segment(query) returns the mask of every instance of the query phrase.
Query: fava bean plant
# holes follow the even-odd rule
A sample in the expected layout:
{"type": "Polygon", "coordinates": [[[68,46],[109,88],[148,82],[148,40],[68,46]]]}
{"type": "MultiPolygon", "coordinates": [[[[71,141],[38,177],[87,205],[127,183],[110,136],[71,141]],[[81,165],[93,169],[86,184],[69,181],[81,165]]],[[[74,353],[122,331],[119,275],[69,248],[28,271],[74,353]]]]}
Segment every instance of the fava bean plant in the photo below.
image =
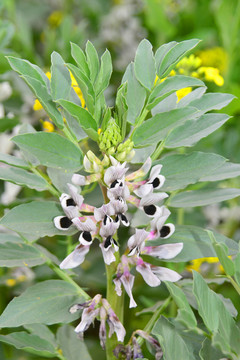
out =
{"type": "Polygon", "coordinates": [[[31,124],[24,124],[12,141],[19,149],[18,156],[0,154],[0,161],[5,165],[0,168],[0,178],[31,189],[30,197],[22,199],[21,203],[8,209],[0,221],[0,225],[7,229],[0,236],[0,266],[5,267],[38,267],[51,269],[46,278],[39,276],[37,281],[11,300],[0,317],[1,341],[26,351],[40,358],[57,358],[62,360],[123,359],[207,360],[240,359],[240,329],[235,319],[237,314],[230,300],[214,292],[198,272],[186,275],[185,267],[192,259],[218,257],[224,272],[209,283],[228,282],[233,291],[240,295],[240,256],[237,242],[213,231],[183,224],[184,208],[198,207],[235,198],[240,195],[240,189],[230,188],[219,181],[240,175],[240,166],[217,154],[189,150],[197,142],[222,126],[230,116],[213,110],[220,110],[233,100],[233,95],[222,93],[208,93],[206,85],[200,78],[176,74],[175,67],[200,41],[193,38],[179,43],[174,41],[163,45],[154,52],[148,39],[139,44],[134,61],[128,65],[116,94],[115,104],[108,106],[105,97],[112,73],[111,55],[107,49],[100,59],[93,44],[88,41],[84,52],[77,44],[71,44],[71,54],[76,65],[68,63],[55,51],[51,57],[51,68],[47,75],[37,66],[25,60],[11,56],[7,58],[11,66],[27,84],[36,97],[35,108],[43,108],[47,117],[43,131],[37,131],[31,124]],[[87,339],[93,325],[96,345],[87,339]],[[152,298],[157,299],[152,307],[143,308],[152,298]],[[99,286],[95,290],[89,272],[99,286]],[[67,324],[75,321],[75,328],[67,324]]]}

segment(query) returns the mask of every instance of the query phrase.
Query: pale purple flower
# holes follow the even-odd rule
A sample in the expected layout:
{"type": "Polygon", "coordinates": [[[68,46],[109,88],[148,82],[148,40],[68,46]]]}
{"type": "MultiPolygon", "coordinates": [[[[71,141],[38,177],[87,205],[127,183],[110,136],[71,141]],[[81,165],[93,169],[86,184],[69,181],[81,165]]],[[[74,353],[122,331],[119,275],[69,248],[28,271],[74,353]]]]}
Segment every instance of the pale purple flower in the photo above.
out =
{"type": "Polygon", "coordinates": [[[107,320],[109,327],[109,336],[110,338],[115,331],[118,341],[123,342],[126,334],[126,331],[119,319],[115,313],[110,306],[110,305],[106,299],[102,299],[102,303],[107,312],[107,320]]]}
{"type": "Polygon", "coordinates": [[[96,232],[97,229],[95,223],[92,219],[88,217],[85,221],[81,221],[81,218],[77,217],[73,219],[72,220],[73,224],[77,227],[77,229],[81,231],[81,233],[79,237],[79,242],[83,245],[90,245],[92,242],[93,241],[92,234],[96,232]]]}

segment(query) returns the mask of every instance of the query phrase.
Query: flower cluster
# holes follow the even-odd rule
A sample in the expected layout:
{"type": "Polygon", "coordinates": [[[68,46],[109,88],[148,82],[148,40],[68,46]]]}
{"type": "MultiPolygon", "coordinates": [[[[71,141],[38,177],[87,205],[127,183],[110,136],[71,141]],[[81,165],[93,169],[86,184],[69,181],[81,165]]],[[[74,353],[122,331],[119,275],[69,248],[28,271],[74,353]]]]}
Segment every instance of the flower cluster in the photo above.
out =
{"type": "MultiPolygon", "coordinates": [[[[135,276],[131,271],[135,269],[143,278],[148,285],[152,287],[160,285],[161,281],[170,281],[174,282],[182,278],[179,274],[167,268],[153,265],[145,261],[144,254],[157,259],[171,259],[181,252],[183,243],[163,244],[154,244],[155,239],[168,239],[173,233],[176,227],[171,223],[166,223],[171,212],[161,203],[169,196],[164,192],[154,192],[162,188],[166,178],[160,174],[162,166],[157,164],[151,168],[151,158],[147,159],[140,169],[132,173],[128,173],[127,162],[121,163],[111,156],[104,158],[101,162],[92,152],[88,152],[84,159],[85,170],[93,174],[86,176],[74,174],[72,178],[73,184],[68,184],[69,194],[62,194],[60,198],[61,205],[65,215],[54,217],[54,225],[63,231],[73,227],[80,232],[79,242],[74,251],[65,258],[59,266],[63,269],[74,268],[82,263],[90,249],[91,244],[95,239],[99,239],[99,246],[102,252],[104,261],[107,266],[116,261],[115,253],[119,251],[121,239],[117,240],[117,231],[120,226],[129,227],[131,222],[128,212],[128,206],[134,206],[143,211],[150,220],[145,228],[138,229],[129,237],[126,248],[116,266],[117,271],[113,279],[117,296],[121,296],[123,286],[130,299],[130,307],[137,306],[132,294],[135,276]],[[79,187],[95,181],[99,182],[108,201],[98,208],[84,203],[84,198],[79,193],[79,187]],[[152,240],[150,245],[147,240],[152,240]]],[[[102,314],[104,310],[93,310],[90,304],[83,314],[81,325],[76,329],[82,332],[86,329],[95,317],[102,314]],[[83,327],[85,314],[88,314],[90,323],[83,327]]]]}
{"type": "Polygon", "coordinates": [[[126,332],[123,326],[114,312],[111,307],[107,300],[103,298],[99,293],[92,299],[84,303],[80,304],[73,305],[70,309],[70,313],[74,313],[81,309],[83,309],[81,320],[80,324],[74,330],[81,335],[85,332],[94,321],[95,319],[99,319],[100,323],[99,331],[99,335],[100,341],[102,348],[105,348],[106,337],[107,335],[106,327],[106,323],[108,324],[109,328],[108,336],[111,337],[115,331],[118,341],[123,342],[126,332]]]}

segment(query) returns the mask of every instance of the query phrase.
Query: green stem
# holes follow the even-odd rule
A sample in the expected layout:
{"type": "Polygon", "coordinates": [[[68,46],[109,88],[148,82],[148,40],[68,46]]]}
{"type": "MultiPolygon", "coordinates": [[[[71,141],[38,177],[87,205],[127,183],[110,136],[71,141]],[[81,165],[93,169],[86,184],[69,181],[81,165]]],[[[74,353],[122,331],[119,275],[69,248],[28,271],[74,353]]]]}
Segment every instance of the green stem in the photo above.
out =
{"type": "Polygon", "coordinates": [[[57,266],[48,258],[47,257],[46,263],[60,278],[73,285],[76,289],[78,294],[86,299],[90,299],[90,296],[80,287],[79,286],[67,273],[62,270],[57,266]]]}
{"type": "Polygon", "coordinates": [[[160,155],[164,148],[165,141],[164,140],[160,142],[155,150],[151,156],[152,161],[153,161],[159,158],[160,155]]]}
{"type": "MultiPolygon", "coordinates": [[[[112,309],[118,317],[121,323],[123,323],[124,304],[123,303],[124,299],[123,295],[119,296],[117,295],[115,290],[115,286],[113,282],[113,277],[117,271],[117,267],[120,261],[120,256],[119,252],[115,252],[116,261],[115,261],[109,265],[105,265],[106,271],[107,285],[107,289],[106,298],[110,305],[112,309]]],[[[114,350],[118,344],[118,341],[115,333],[109,338],[107,335],[106,344],[106,360],[114,360],[115,358],[113,354],[114,350]]],[[[107,195],[107,188],[101,184],[100,185],[105,204],[109,202],[107,195]]]]}
{"type": "Polygon", "coordinates": [[[133,137],[133,135],[136,129],[142,124],[146,117],[149,112],[150,111],[145,108],[142,112],[140,116],[136,119],[134,128],[131,134],[130,139],[134,138],[133,137]]]}
{"type": "MultiPolygon", "coordinates": [[[[170,295],[159,308],[159,309],[155,311],[155,312],[143,330],[145,332],[150,333],[152,329],[152,328],[157,320],[161,314],[167,307],[172,299],[170,295]]],[[[139,345],[141,346],[143,344],[144,340],[143,338],[139,337],[138,340],[139,345]]]]}
{"type": "Polygon", "coordinates": [[[36,168],[32,166],[31,169],[32,172],[37,175],[41,177],[45,180],[46,180],[48,189],[51,194],[56,197],[59,197],[60,196],[60,192],[52,185],[50,184],[50,180],[48,176],[41,171],[41,170],[36,168]]]}
{"type": "Polygon", "coordinates": [[[231,276],[227,275],[226,277],[229,279],[235,289],[240,296],[240,287],[237,283],[231,276]]]}
{"type": "Polygon", "coordinates": [[[179,225],[183,225],[184,223],[184,208],[179,208],[177,211],[177,224],[179,225]]]}
{"type": "Polygon", "coordinates": [[[71,132],[67,127],[66,124],[65,126],[62,130],[63,132],[70,141],[74,143],[78,148],[79,146],[77,139],[71,132]]]}

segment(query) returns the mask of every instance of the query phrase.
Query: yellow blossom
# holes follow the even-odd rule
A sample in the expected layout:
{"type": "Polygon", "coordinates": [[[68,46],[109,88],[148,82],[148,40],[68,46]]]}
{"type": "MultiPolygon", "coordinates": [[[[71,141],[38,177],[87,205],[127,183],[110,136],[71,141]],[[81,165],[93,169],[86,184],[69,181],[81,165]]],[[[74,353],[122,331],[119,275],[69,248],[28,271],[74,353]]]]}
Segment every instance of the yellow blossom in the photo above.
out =
{"type": "Polygon", "coordinates": [[[38,111],[42,109],[43,108],[41,104],[37,98],[34,103],[33,108],[34,111],[38,111]]]}
{"type": "Polygon", "coordinates": [[[217,68],[209,67],[200,67],[198,70],[198,72],[199,74],[204,76],[206,81],[210,81],[215,82],[216,85],[221,86],[224,84],[224,80],[222,76],[219,74],[219,70],[217,68]]]}
{"type": "Polygon", "coordinates": [[[220,47],[214,47],[212,48],[203,50],[198,52],[197,54],[198,56],[201,60],[202,64],[200,65],[205,66],[213,67],[219,69],[219,73],[223,73],[226,71],[228,64],[228,56],[224,49],[220,47]]]}
{"type": "Polygon", "coordinates": [[[181,89],[177,91],[176,92],[178,100],[176,101],[178,102],[184,97],[192,91],[192,87],[188,87],[181,89]]]}
{"type": "Polygon", "coordinates": [[[61,23],[63,19],[63,13],[60,11],[56,11],[52,12],[48,18],[48,23],[53,27],[58,27],[61,23]]]}
{"type": "MultiPolygon", "coordinates": [[[[224,272],[224,268],[222,266],[219,262],[219,258],[217,257],[206,257],[197,259],[191,261],[191,264],[186,267],[187,270],[190,271],[194,270],[198,272],[200,271],[200,268],[203,263],[207,263],[211,264],[215,263],[219,263],[218,266],[219,272],[223,273],[224,272]]],[[[231,256],[227,256],[230,258],[231,258],[231,256]]]]}
{"type": "Polygon", "coordinates": [[[16,285],[17,281],[14,279],[7,279],[6,281],[6,285],[10,287],[12,287],[16,285]]]}
{"type": "Polygon", "coordinates": [[[54,132],[54,126],[51,122],[46,120],[47,121],[42,121],[43,129],[45,132],[54,132]]]}

